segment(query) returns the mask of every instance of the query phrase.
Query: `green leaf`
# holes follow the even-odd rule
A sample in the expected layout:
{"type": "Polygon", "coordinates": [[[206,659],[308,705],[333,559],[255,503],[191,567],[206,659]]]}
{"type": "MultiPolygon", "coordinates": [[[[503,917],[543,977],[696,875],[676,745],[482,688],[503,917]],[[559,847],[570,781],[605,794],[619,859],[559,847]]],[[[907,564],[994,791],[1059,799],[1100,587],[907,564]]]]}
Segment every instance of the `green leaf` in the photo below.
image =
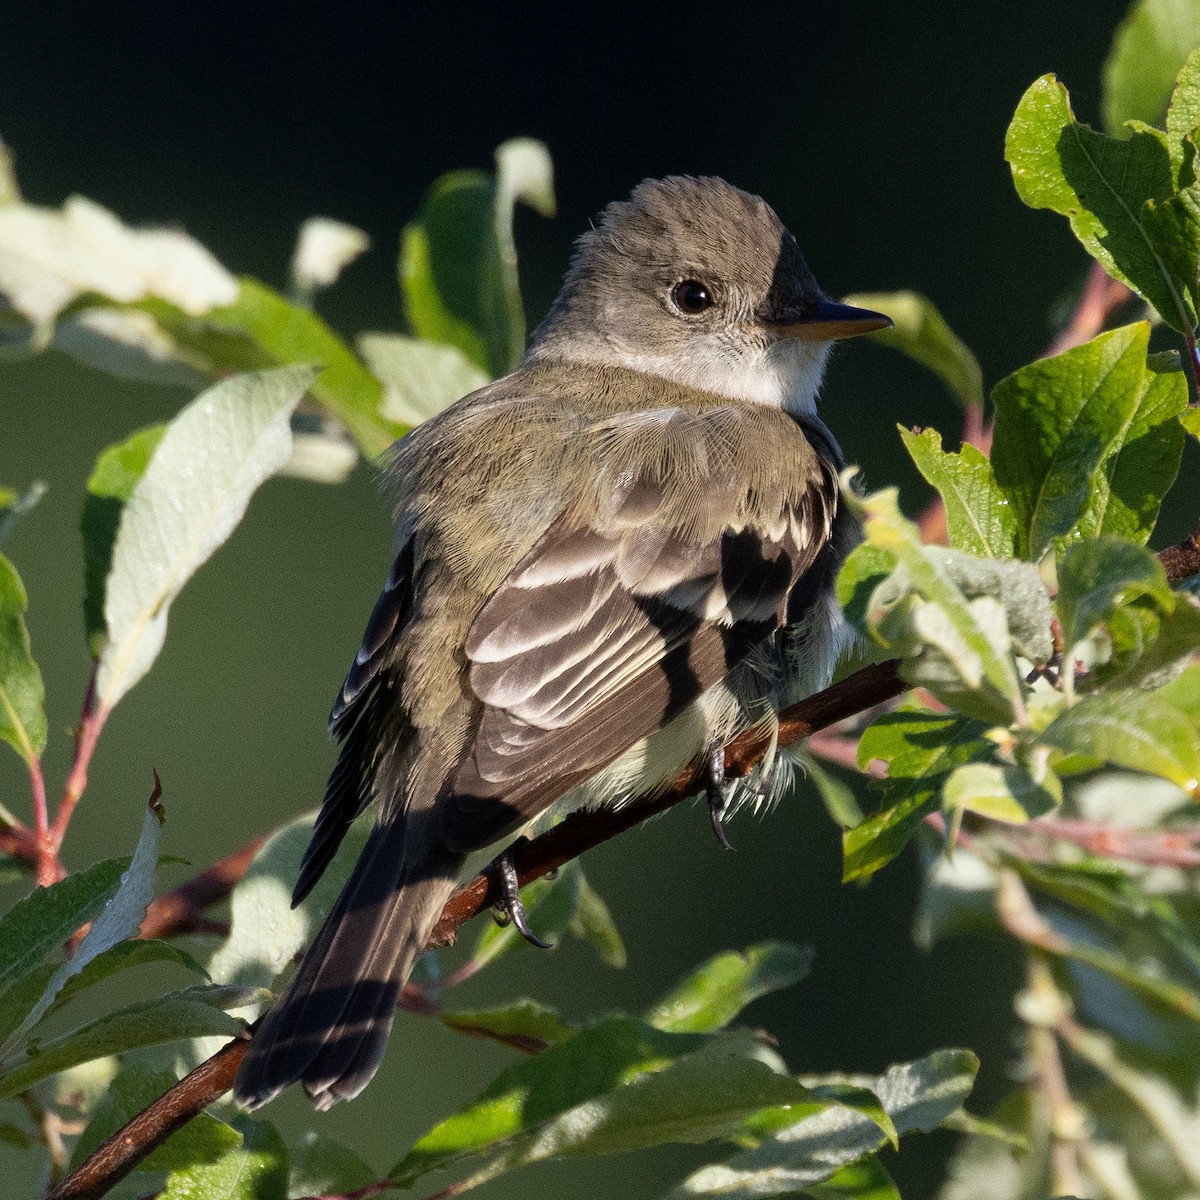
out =
{"type": "Polygon", "coordinates": [[[764,1049],[748,1034],[728,1034],[687,1046],[687,1035],[667,1035],[625,1018],[612,1018],[502,1074],[472,1108],[447,1120],[428,1134],[388,1176],[403,1186],[431,1169],[447,1167],[467,1155],[493,1149],[498,1152],[457,1187],[461,1192],[519,1167],[554,1157],[617,1153],[669,1143],[692,1143],[735,1135],[745,1119],[763,1108],[794,1105],[814,1112],[826,1106],[805,1087],[763,1063],[764,1049]]]}
{"type": "Polygon", "coordinates": [[[515,139],[497,148],[495,179],[481,171],[457,171],[440,177],[427,193],[417,218],[403,231],[399,269],[407,319],[418,337],[456,347],[490,377],[504,374],[518,362],[524,349],[525,323],[518,285],[512,230],[513,208],[518,198],[530,204],[545,217],[554,212],[551,164],[546,148],[532,139],[515,139]]]}
{"type": "Polygon", "coordinates": [[[1184,332],[1196,324],[1196,311],[1142,221],[1145,202],[1167,200],[1176,190],[1166,135],[1145,126],[1130,127],[1130,137],[1113,139],[1074,120],[1065,88],[1050,74],[1034,82],[1021,99],[1006,136],[1006,154],[1020,198],[1032,208],[1049,208],[1069,218],[1073,231],[1090,254],[1112,275],[1143,295],[1172,327],[1184,332]]]}
{"type": "MultiPolygon", "coordinates": [[[[1141,215],[1144,228],[1163,264],[1163,268],[1185,288],[1192,312],[1200,312],[1200,184],[1194,180],[1175,195],[1159,201],[1147,200],[1141,215]]],[[[1194,161],[1196,153],[1195,143],[1189,138],[1189,152],[1194,161]]]]}
{"type": "Polygon", "coordinates": [[[997,482],[1011,501],[1017,518],[1019,557],[1035,560],[1056,540],[1113,534],[1144,544],[1154,527],[1161,500],[1177,475],[1184,437],[1175,417],[1187,407],[1187,384],[1180,370],[1160,371],[1157,360],[1147,361],[1148,325],[1140,323],[1105,333],[1082,346],[1026,366],[997,385],[993,395],[996,417],[992,464],[997,482]]]}
{"type": "Polygon", "coordinates": [[[315,375],[311,367],[291,367],[229,379],[214,386],[185,408],[169,425],[121,514],[105,596],[106,640],[97,662],[96,703],[108,711],[146,674],[164,643],[169,607],[191,575],[233,532],[257,487],[287,461],[292,442],[287,421],[315,375]]]}
{"type": "Polygon", "coordinates": [[[997,484],[990,461],[975,447],[966,443],[958,453],[944,452],[939,434],[931,428],[917,434],[900,427],[900,433],[905,445],[922,475],[938,491],[945,507],[950,544],[954,547],[980,556],[997,557],[1013,556],[1016,546],[1016,516],[1005,494],[997,484]]]}
{"type": "Polygon", "coordinates": [[[1116,691],[1086,696],[1051,723],[1039,736],[1039,744],[1098,762],[1106,762],[1166,778],[1194,796],[1200,795],[1200,733],[1185,713],[1154,692],[1116,691]]]}
{"type": "Polygon", "coordinates": [[[231,896],[231,934],[209,961],[209,970],[215,982],[267,987],[309,942],[339,894],[353,862],[363,846],[374,816],[369,814],[352,826],[337,856],[302,905],[292,909],[291,895],[302,857],[310,839],[315,815],[312,811],[275,831],[259,850],[231,896]]]}
{"type": "Polygon", "coordinates": [[[990,757],[993,747],[983,736],[987,726],[973,719],[909,707],[878,717],[859,739],[859,764],[864,767],[877,758],[888,765],[888,778],[884,783],[884,808],[843,835],[843,882],[866,878],[885,865],[900,852],[924,822],[924,817],[938,808],[942,783],[954,769],[976,758],[990,757]]]}
{"type": "Polygon", "coordinates": [[[874,1155],[842,1167],[825,1181],[804,1189],[802,1194],[818,1200],[901,1200],[900,1193],[886,1170],[874,1155]]]}
{"type": "Polygon", "coordinates": [[[881,312],[893,319],[893,327],[873,333],[874,340],[903,352],[938,376],[964,407],[983,408],[984,398],[981,369],[973,353],[950,328],[932,301],[920,293],[906,290],[888,293],[859,293],[845,298],[846,303],[881,312]]]}
{"type": "Polygon", "coordinates": [[[742,953],[726,952],[715,956],[682,981],[649,1010],[645,1019],[657,1028],[676,1033],[716,1031],[728,1025],[742,1010],[759,997],[792,985],[809,974],[814,955],[811,947],[800,947],[780,942],[764,942],[750,947],[742,953]]]}
{"type": "Polygon", "coordinates": [[[576,1032],[576,1028],[566,1023],[557,1011],[530,999],[521,999],[503,1007],[484,1010],[440,1010],[438,1016],[450,1029],[473,1036],[487,1038],[526,1052],[534,1053],[565,1040],[576,1032]]]}
{"type": "Polygon", "coordinates": [[[244,1023],[222,1010],[241,1007],[262,998],[258,989],[229,988],[201,985],[147,1000],[105,1016],[61,1036],[38,1043],[31,1042],[25,1052],[0,1062],[0,1098],[14,1095],[40,1080],[83,1062],[124,1052],[139,1047],[201,1036],[237,1036],[244,1028],[244,1023]]]}
{"type": "Polygon", "coordinates": [[[172,1172],[159,1195],[160,1200],[286,1200],[288,1193],[289,1168],[288,1153],[279,1134],[267,1123],[243,1118],[239,1123],[244,1139],[241,1146],[228,1152],[215,1162],[192,1165],[172,1172]]]}
{"type": "Polygon", "coordinates": [[[129,865],[129,858],[105,861],[46,887],[37,888],[11,908],[0,920],[0,987],[7,987],[43,962],[46,957],[60,948],[73,933],[96,916],[117,891],[123,873],[129,865]]]}
{"type": "Polygon", "coordinates": [[[156,939],[133,938],[116,944],[99,954],[68,980],[49,1011],[55,1012],[74,996],[109,977],[138,966],[150,963],[173,963],[208,980],[208,976],[203,966],[189,953],[176,944],[156,939]]]}
{"type": "Polygon", "coordinates": [[[290,1197],[329,1196],[354,1192],[375,1182],[377,1177],[370,1167],[350,1149],[326,1136],[311,1130],[305,1130],[299,1141],[288,1145],[289,1177],[287,1192],[290,1197]]]}
{"type": "Polygon", "coordinates": [[[310,392],[345,425],[368,457],[375,457],[403,432],[403,427],[381,416],[382,387],[345,344],[317,314],[292,303],[258,280],[243,276],[236,302],[208,313],[200,328],[248,340],[257,353],[246,365],[255,366],[277,363],[282,366],[313,363],[322,368],[311,382],[310,392]]]}
{"type": "Polygon", "coordinates": [[[1144,548],[1114,537],[1102,536],[1073,543],[1068,547],[1058,568],[1058,594],[1056,604],[1065,648],[1068,652],[1121,607],[1144,598],[1163,611],[1173,607],[1175,598],[1158,557],[1144,548]]]}
{"type": "MultiPolygon", "coordinates": [[[[70,1168],[75,1169],[108,1138],[178,1082],[174,1072],[150,1070],[144,1066],[124,1063],[103,1093],[72,1152],[70,1168]]],[[[143,1160],[138,1169],[149,1171],[170,1171],[216,1160],[242,1145],[243,1136],[229,1125],[206,1112],[200,1112],[143,1160]]]]}
{"type": "Polygon", "coordinates": [[[75,951],[58,969],[47,985],[44,993],[9,1040],[14,1041],[34,1026],[47,1011],[71,979],[77,976],[95,959],[121,942],[136,935],[153,895],[162,825],[160,813],[153,807],[147,807],[140,837],[129,865],[122,875],[116,893],[108,901],[75,951]]]}
{"type": "Polygon", "coordinates": [[[1053,1117],[1044,1098],[1033,1089],[1023,1089],[1005,1096],[992,1114],[991,1121],[1009,1136],[1007,1142],[981,1130],[961,1139],[948,1168],[947,1181],[939,1195],[940,1200],[1041,1200],[1054,1194],[1051,1186],[1049,1154],[1053,1117]]]}
{"type": "Polygon", "coordinates": [[[0,554],[0,739],[11,745],[31,768],[39,760],[47,739],[47,726],[44,708],[44,688],[41,673],[32,655],[25,619],[27,596],[19,574],[4,556],[0,554]]]}
{"type": "MultiPolygon", "coordinates": [[[[945,702],[995,723],[1009,724],[1024,711],[1021,685],[1016,672],[1003,602],[988,594],[969,600],[945,568],[948,557],[961,552],[929,550],[921,545],[917,528],[899,513],[895,489],[888,489],[862,499],[849,498],[862,519],[866,541],[893,556],[898,568],[871,596],[866,615],[867,630],[886,649],[904,660],[900,671],[909,682],[927,688],[945,702]]],[[[959,574],[969,576],[968,564],[960,561],[956,565],[959,574]]],[[[986,568],[986,561],[960,556],[980,565],[975,570],[986,568]]]]}
{"type": "Polygon", "coordinates": [[[456,347],[397,334],[367,333],[358,338],[357,345],[371,372],[383,385],[381,412],[387,419],[407,427],[412,427],[435,415],[453,402],[485,385],[489,377],[456,347]]]}
{"type": "MultiPolygon", "coordinates": [[[[619,968],[625,965],[625,950],[619,934],[603,901],[587,882],[577,861],[573,860],[562,867],[554,879],[535,880],[522,890],[522,896],[532,928],[545,940],[556,945],[563,935],[569,934],[592,945],[608,965],[619,968]]],[[[526,949],[529,945],[512,924],[501,926],[493,924],[484,927],[471,957],[481,967],[508,952],[526,949]]]]}
{"type": "Polygon", "coordinates": [[[859,824],[864,818],[853,792],[843,781],[827,771],[812,754],[793,751],[794,756],[800,769],[816,788],[830,818],[841,828],[847,829],[859,824]]]}
{"type": "MultiPolygon", "coordinates": [[[[833,1107],[799,1120],[765,1142],[722,1163],[701,1168],[668,1194],[664,1200],[710,1195],[735,1200],[788,1195],[831,1177],[842,1167],[880,1149],[886,1137],[871,1118],[850,1108],[833,1107]]],[[[910,1064],[890,1068],[882,1077],[868,1082],[899,1134],[936,1128],[959,1108],[971,1089],[979,1061],[968,1051],[943,1050],[910,1064]]]]}
{"type": "Polygon", "coordinates": [[[1014,824],[1023,824],[1054,809],[1062,800],[1061,785],[1053,773],[1047,772],[1043,780],[1037,782],[1023,767],[974,762],[963,765],[951,773],[943,786],[943,808],[955,813],[972,812],[993,820],[1014,824]]]}
{"type": "Polygon", "coordinates": [[[166,425],[158,424],[135,432],[122,442],[109,447],[100,453],[87,484],[81,520],[85,565],[84,614],[85,630],[92,657],[98,656],[105,631],[104,612],[105,584],[111,568],[113,547],[122,511],[166,430],[166,425]]]}
{"type": "MultiPolygon", "coordinates": [[[[1102,109],[1106,130],[1117,135],[1126,121],[1135,120],[1158,126],[1162,123],[1176,76],[1191,50],[1200,45],[1200,12],[1191,0],[1140,0],[1132,5],[1116,31],[1110,53],[1104,65],[1102,109]]],[[[1200,123],[1197,119],[1188,131],[1200,123]]]]}

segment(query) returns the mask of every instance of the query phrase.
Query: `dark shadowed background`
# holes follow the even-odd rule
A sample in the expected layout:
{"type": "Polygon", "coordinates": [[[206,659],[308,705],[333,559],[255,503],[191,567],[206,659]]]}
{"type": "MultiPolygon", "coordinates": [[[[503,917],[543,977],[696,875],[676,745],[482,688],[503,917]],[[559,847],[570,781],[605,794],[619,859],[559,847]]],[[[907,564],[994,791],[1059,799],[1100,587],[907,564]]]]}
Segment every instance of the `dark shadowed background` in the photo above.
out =
{"type": "MultiPolygon", "coordinates": [[[[1081,281],[1086,259],[1061,220],[1022,208],[1003,162],[1003,133],[1021,92],[1048,70],[1066,81],[1081,119],[1097,121],[1099,70],[1124,0],[1085,4],[746,4],[715,20],[690,5],[614,14],[573,6],[330,5],[295,1],[287,5],[5,5],[0,43],[0,134],[13,150],[26,198],[53,206],[78,191],[135,223],[180,224],[233,269],[282,285],[298,224],[314,213],[367,229],[374,247],[317,306],[342,333],[399,327],[396,238],[435,175],[458,166],[490,167],[493,146],[514,134],[544,138],[556,161],[559,215],[551,222],[521,211],[516,228],[529,316],[536,321],[554,296],[574,238],[595,212],[649,174],[715,173],[768,198],[793,231],[829,293],[911,287],[926,292],[980,357],[988,385],[1034,356],[1050,338],[1049,314],[1081,281]]],[[[910,942],[917,864],[907,856],[863,889],[840,886],[839,836],[807,786],[770,818],[733,823],[734,856],[719,851],[702,810],[686,807],[589,855],[584,865],[626,935],[630,966],[614,973],[579,946],[514,956],[464,989],[464,1005],[528,992],[577,1016],[644,1008],[684,970],[714,952],[773,937],[815,944],[816,966],[809,980],[750,1009],[749,1019],[774,1032],[794,1070],[874,1070],[943,1045],[970,1045],[985,1059],[973,1109],[983,1112],[1003,1087],[1013,1029],[1009,1003],[1020,965],[997,943],[949,943],[924,956],[910,942]]],[[[333,757],[324,718],[391,558],[388,516],[367,468],[340,489],[274,480],[255,499],[243,526],[177,601],[164,655],[111,719],[65,851],[71,867],[130,850],[155,768],[162,774],[169,821],[165,848],[199,866],[318,801],[333,757]]],[[[114,382],[56,357],[0,367],[0,484],[47,480],[51,491],[6,547],[29,587],[31,637],[46,678],[52,735],[46,762],[53,791],[60,787],[88,665],[82,637],[79,514],[82,485],[99,449],[182,406],[185,394],[114,382]]],[[[308,1123],[354,1144],[382,1172],[431,1121],[467,1101],[512,1055],[447,1033],[433,1022],[401,1016],[384,1069],[362,1101],[316,1117],[292,1094],[268,1111],[289,1128],[308,1123]]],[[[934,424],[954,443],[960,423],[954,404],[930,376],[879,348],[855,343],[839,352],[826,385],[822,413],[874,487],[897,481],[909,512],[923,504],[925,490],[902,456],[895,425],[934,424]]],[[[494,1197],[614,1194],[652,1198],[713,1153],[704,1147],[536,1169],[491,1186],[494,1197]]],[[[950,1139],[914,1138],[891,1165],[906,1195],[930,1195],[950,1139]]],[[[0,803],[27,817],[27,780],[15,755],[0,757],[0,803]]],[[[1168,514],[1161,541],[1182,534],[1168,514]]]]}

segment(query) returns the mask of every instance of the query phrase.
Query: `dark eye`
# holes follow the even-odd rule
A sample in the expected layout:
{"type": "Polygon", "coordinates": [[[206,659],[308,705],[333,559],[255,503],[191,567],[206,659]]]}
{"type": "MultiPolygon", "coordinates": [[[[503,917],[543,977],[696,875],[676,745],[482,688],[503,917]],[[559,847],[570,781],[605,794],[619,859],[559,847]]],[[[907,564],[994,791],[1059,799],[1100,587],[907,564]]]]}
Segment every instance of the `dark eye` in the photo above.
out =
{"type": "Polygon", "coordinates": [[[689,279],[678,283],[672,288],[671,297],[676,307],[683,313],[689,315],[697,315],[712,307],[715,301],[709,288],[699,280],[689,279]]]}

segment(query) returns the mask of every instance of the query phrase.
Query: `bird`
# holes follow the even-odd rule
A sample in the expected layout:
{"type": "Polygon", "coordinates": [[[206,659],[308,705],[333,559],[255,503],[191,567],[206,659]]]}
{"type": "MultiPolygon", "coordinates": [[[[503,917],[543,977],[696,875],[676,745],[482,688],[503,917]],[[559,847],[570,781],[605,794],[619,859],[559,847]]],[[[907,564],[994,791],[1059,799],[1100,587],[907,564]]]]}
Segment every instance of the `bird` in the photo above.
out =
{"type": "Polygon", "coordinates": [[[832,593],[838,567],[861,535],[840,494],[841,451],[816,411],[816,398],[832,343],[889,326],[886,316],[829,299],[818,286],[794,238],[767,202],[716,177],[675,176],[643,181],[580,236],[562,287],[517,367],[410,431],[389,450],[383,475],[395,498],[395,560],[329,718],[340,749],[294,890],[299,904],[329,864],[353,821],[373,803],[376,821],[348,880],[294,975],[257,1027],[236,1075],[234,1098],[252,1111],[298,1081],[319,1110],[360,1094],[381,1063],[402,989],[447,899],[481,862],[496,858],[509,913],[530,936],[505,847],[575,808],[618,804],[661,788],[689,763],[706,768],[710,814],[721,839],[733,787],[723,779],[723,747],[738,731],[772,724],[783,706],[828,684],[845,628],[832,593]]]}

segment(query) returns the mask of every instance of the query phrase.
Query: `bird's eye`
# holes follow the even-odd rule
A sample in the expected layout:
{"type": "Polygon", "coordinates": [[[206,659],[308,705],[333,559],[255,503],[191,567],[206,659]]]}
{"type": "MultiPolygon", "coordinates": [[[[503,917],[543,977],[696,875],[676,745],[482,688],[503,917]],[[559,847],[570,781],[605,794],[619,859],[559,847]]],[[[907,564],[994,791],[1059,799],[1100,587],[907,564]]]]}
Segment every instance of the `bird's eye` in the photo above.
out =
{"type": "Polygon", "coordinates": [[[679,311],[687,315],[697,315],[712,307],[716,303],[708,286],[698,280],[688,279],[678,283],[672,288],[671,299],[679,311]]]}

